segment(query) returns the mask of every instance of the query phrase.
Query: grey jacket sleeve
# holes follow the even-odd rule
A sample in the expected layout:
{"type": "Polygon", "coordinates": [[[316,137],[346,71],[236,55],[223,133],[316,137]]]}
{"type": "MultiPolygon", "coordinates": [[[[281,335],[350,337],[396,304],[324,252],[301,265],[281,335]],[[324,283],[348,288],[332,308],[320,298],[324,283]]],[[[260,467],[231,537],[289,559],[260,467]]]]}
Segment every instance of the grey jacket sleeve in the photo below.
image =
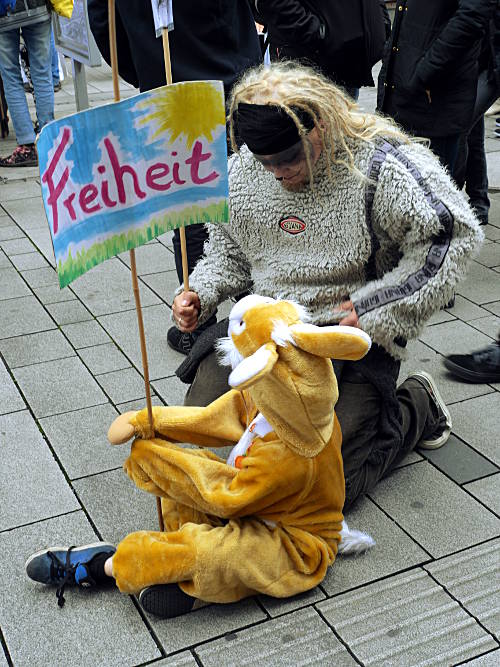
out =
{"type": "Polygon", "coordinates": [[[479,246],[483,236],[473,212],[446,172],[429,150],[416,144],[399,147],[401,159],[390,154],[382,167],[374,201],[373,218],[378,234],[399,246],[401,257],[396,267],[386,273],[379,279],[371,281],[351,295],[362,328],[371,335],[374,341],[393,352],[395,339],[400,338],[408,340],[417,337],[427,319],[450,299],[458,281],[464,277],[469,259],[479,246]]]}
{"type": "MultiPolygon", "coordinates": [[[[204,256],[197,264],[190,277],[190,289],[198,294],[201,306],[199,317],[199,324],[203,324],[216,309],[218,304],[231,296],[236,296],[249,288],[252,284],[249,264],[238,245],[231,236],[229,226],[224,224],[208,224],[209,237],[204,250],[204,256]]],[[[184,287],[180,286],[176,293],[180,293],[184,287]]]]}

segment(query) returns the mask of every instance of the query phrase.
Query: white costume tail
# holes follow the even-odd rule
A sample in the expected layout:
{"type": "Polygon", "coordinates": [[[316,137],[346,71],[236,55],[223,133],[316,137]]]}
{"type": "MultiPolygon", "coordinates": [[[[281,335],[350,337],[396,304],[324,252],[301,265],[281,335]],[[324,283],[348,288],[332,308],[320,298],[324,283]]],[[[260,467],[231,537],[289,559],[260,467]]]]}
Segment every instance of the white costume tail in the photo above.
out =
{"type": "Polygon", "coordinates": [[[350,529],[344,519],[342,523],[341,536],[341,541],[338,549],[338,553],[343,555],[358,554],[362,553],[375,545],[374,539],[366,533],[355,529],[350,529]]]}

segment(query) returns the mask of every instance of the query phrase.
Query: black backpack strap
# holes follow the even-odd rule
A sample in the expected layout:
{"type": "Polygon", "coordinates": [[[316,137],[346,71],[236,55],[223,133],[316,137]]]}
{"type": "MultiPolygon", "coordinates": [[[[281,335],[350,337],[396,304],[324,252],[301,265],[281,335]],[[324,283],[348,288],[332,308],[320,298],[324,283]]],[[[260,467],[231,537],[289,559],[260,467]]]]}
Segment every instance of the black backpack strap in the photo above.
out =
{"type": "Polygon", "coordinates": [[[376,258],[377,253],[380,248],[380,242],[374,230],[373,221],[373,207],[374,199],[382,165],[385,161],[389,153],[394,151],[401,144],[382,138],[377,138],[375,141],[376,147],[369,164],[367,172],[367,176],[368,180],[365,187],[365,222],[370,235],[371,245],[371,252],[365,268],[366,281],[377,279],[376,258]]]}

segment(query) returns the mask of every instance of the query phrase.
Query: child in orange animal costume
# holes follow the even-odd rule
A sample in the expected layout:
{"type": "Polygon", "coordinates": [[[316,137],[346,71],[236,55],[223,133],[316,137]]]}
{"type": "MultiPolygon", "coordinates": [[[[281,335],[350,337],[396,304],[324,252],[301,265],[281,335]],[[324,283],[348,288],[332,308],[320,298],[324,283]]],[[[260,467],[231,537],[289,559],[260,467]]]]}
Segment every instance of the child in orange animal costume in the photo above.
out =
{"type": "MultiPolygon", "coordinates": [[[[371,347],[368,335],[357,328],[335,326],[322,328],[303,323],[304,314],[297,304],[251,295],[235,305],[230,314],[229,337],[220,344],[233,368],[229,381],[233,389],[207,407],[153,407],[154,437],[150,437],[147,410],[120,416],[109,429],[109,440],[118,445],[136,436],[124,468],[138,487],[161,497],[165,532],[140,531],[127,536],[105,562],[105,571],[114,577],[121,592],[140,593],[140,601],[147,610],[162,616],[174,616],[194,608],[196,600],[225,603],[258,593],[285,598],[312,588],[321,582],[339,550],[362,550],[374,543],[369,536],[348,529],[343,519],[344,483],[341,450],[341,430],[333,409],[338,397],[337,385],[330,358],[353,360],[363,357],[371,347]],[[227,462],[205,448],[234,445],[227,462]],[[175,443],[197,444],[203,449],[188,449],[175,443]]],[[[32,557],[31,563],[43,557],[43,552],[32,557]]]]}

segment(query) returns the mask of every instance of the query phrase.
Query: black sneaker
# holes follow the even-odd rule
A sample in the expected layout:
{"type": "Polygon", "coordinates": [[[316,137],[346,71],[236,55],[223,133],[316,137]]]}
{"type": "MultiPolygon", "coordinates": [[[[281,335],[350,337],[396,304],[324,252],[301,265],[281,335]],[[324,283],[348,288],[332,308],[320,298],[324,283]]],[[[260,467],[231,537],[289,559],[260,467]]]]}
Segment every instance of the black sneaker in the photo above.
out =
{"type": "Polygon", "coordinates": [[[494,342],[484,349],[468,354],[461,355],[455,354],[447,356],[443,361],[446,368],[453,374],[472,383],[491,383],[500,381],[500,342],[494,342]]]}
{"type": "Polygon", "coordinates": [[[65,600],[63,593],[66,585],[76,585],[82,587],[93,587],[100,583],[92,571],[92,560],[98,555],[103,561],[115,554],[115,547],[108,543],[101,542],[78,547],[55,547],[37,552],[26,561],[26,571],[29,578],[40,583],[58,586],[56,594],[60,608],[64,605],[65,600]]]}
{"type": "Polygon", "coordinates": [[[167,331],[167,342],[170,348],[187,356],[190,353],[196,339],[197,334],[181,332],[177,327],[173,326],[167,331]]]}
{"type": "Polygon", "coordinates": [[[180,616],[207,604],[187,594],[175,583],[149,586],[141,591],[139,597],[139,601],[144,610],[153,615],[163,618],[172,618],[180,616]]]}
{"type": "Polygon", "coordinates": [[[424,371],[416,371],[408,376],[408,379],[413,379],[419,382],[425,389],[434,403],[438,418],[438,425],[434,433],[419,442],[418,447],[424,449],[436,449],[441,447],[446,443],[450,436],[452,426],[451,415],[443,399],[438,390],[436,383],[430,374],[424,371]]]}

